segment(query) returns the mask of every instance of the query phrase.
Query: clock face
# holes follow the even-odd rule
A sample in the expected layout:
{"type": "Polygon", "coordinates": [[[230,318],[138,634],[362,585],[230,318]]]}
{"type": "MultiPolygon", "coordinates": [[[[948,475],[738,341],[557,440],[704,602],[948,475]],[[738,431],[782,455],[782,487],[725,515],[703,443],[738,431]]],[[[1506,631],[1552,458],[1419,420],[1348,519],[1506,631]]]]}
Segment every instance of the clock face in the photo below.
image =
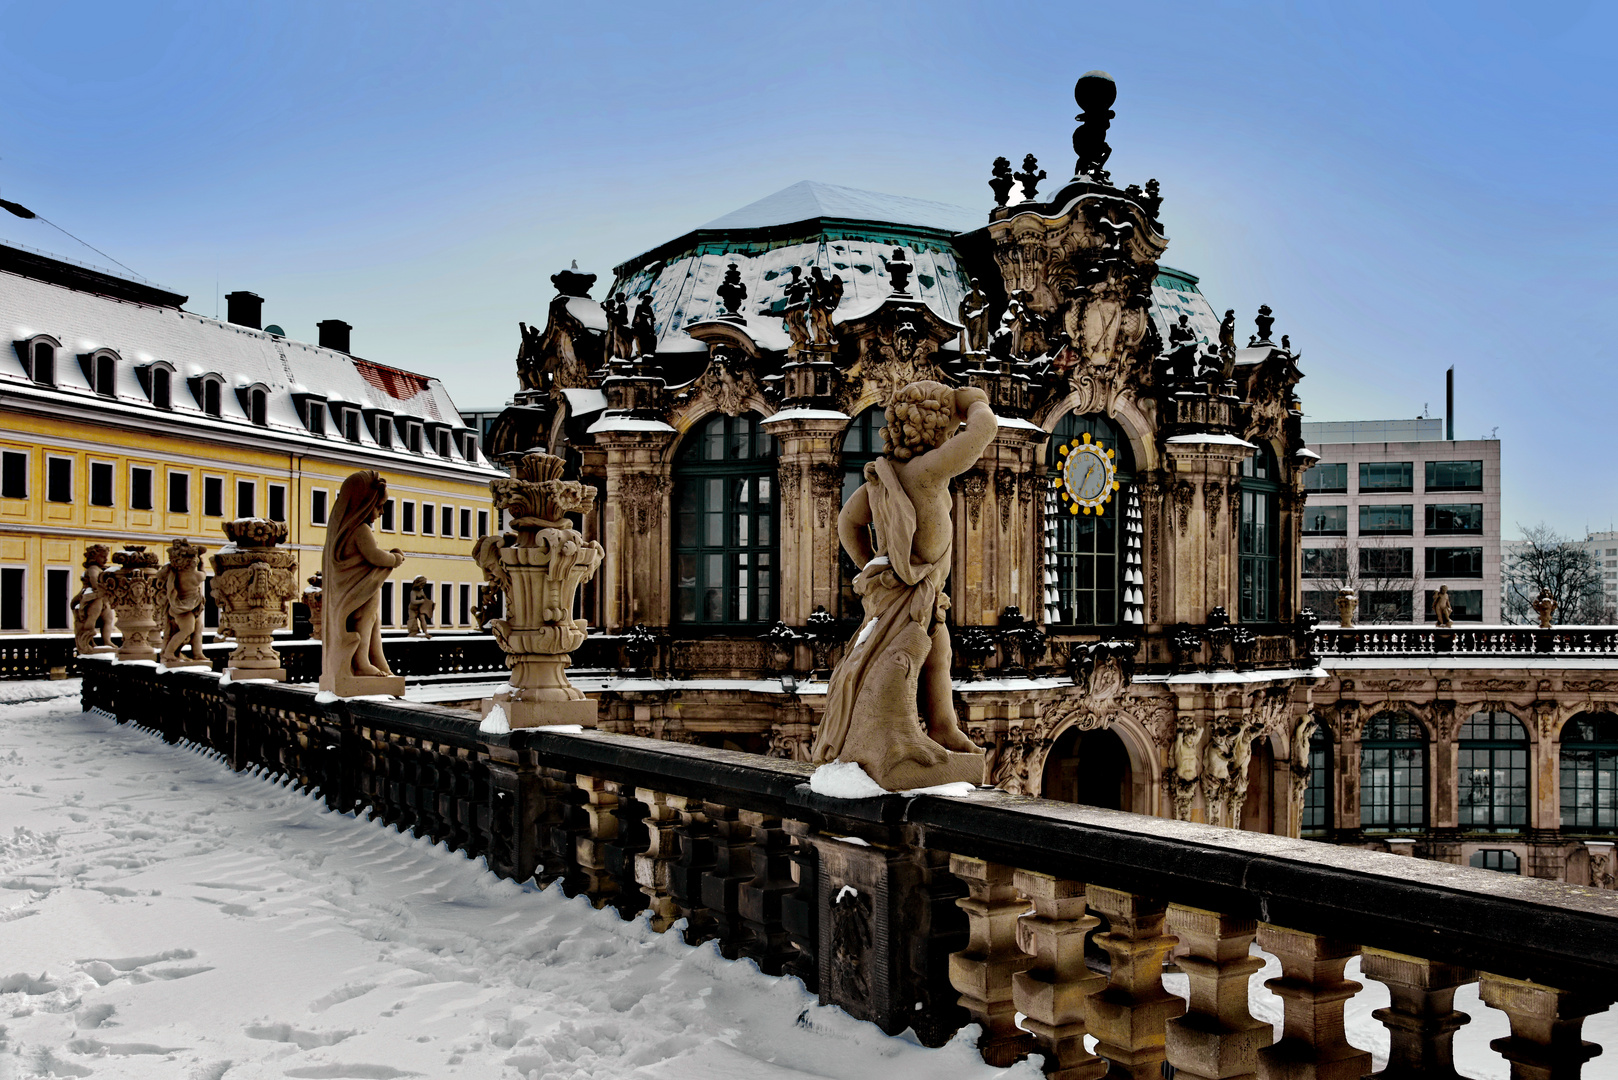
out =
{"type": "Polygon", "coordinates": [[[1102,446],[1087,433],[1058,449],[1064,459],[1056,485],[1071,514],[1103,514],[1107,503],[1119,485],[1116,479],[1115,452],[1102,446]]]}

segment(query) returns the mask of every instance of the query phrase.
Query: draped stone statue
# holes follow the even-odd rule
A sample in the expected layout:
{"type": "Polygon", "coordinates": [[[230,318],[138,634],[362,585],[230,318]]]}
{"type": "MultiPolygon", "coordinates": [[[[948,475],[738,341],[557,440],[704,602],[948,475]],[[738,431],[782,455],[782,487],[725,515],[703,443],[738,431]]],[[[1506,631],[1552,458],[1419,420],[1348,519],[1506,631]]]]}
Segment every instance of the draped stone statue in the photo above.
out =
{"type": "Polygon", "coordinates": [[[161,594],[159,603],[163,618],[164,640],[160,660],[166,666],[211,665],[202,650],[203,616],[205,604],[204,586],[207,576],[200,563],[206,548],[177,539],[168,548],[169,561],[158,572],[155,582],[161,594]],[[189,644],[190,658],[181,657],[179,650],[189,644]]]}
{"type": "Polygon", "coordinates": [[[423,574],[413,580],[408,587],[407,637],[419,636],[430,638],[429,626],[435,614],[436,605],[432,598],[432,587],[423,574]]]}
{"type": "Polygon", "coordinates": [[[814,762],[856,761],[875,782],[891,791],[959,781],[983,783],[983,753],[958,727],[950,678],[950,644],[944,615],[950,603],[942,588],[950,570],[953,538],[948,481],[972,467],[994,436],[999,424],[981,389],[955,389],[926,380],[902,388],[887,409],[883,456],[866,466],[865,482],[844,507],[837,522],[842,545],[861,571],[853,583],[866,612],[862,628],[831,675],[826,709],[812,754],[814,762]],[[876,548],[872,550],[868,526],[875,526],[876,548]]]}
{"type": "Polygon", "coordinates": [[[387,499],[386,483],[376,471],[364,470],[350,475],[342,484],[330,517],[322,559],[322,672],[319,689],[345,697],[369,694],[404,694],[405,678],[393,675],[384,655],[380,630],[380,589],[393,569],[402,564],[405,555],[397,549],[383,551],[376,542],[370,527],[387,499]]]}
{"type": "Polygon", "coordinates": [[[114,608],[99,594],[98,583],[107,566],[111,553],[108,545],[89,545],[85,550],[80,592],[70,602],[77,654],[84,655],[114,650],[111,637],[117,630],[114,608]],[[96,646],[96,635],[99,628],[100,646],[96,646]]]}

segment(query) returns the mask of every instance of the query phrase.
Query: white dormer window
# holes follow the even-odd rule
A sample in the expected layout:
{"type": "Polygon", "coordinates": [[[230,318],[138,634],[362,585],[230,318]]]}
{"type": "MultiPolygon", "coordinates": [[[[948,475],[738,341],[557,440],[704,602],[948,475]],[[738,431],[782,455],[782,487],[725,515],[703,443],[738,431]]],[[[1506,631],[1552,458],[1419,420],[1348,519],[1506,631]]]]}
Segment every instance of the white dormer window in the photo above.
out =
{"type": "Polygon", "coordinates": [[[461,454],[468,462],[477,462],[477,440],[476,433],[471,431],[460,432],[461,454]]]}
{"type": "Polygon", "coordinates": [[[258,426],[267,426],[267,390],[262,387],[252,387],[249,391],[249,416],[252,423],[258,426]]]}
{"type": "Polygon", "coordinates": [[[344,437],[349,441],[358,443],[360,439],[361,423],[361,416],[358,409],[346,408],[341,410],[341,419],[344,437]]]}
{"type": "Polygon", "coordinates": [[[414,453],[422,453],[423,426],[419,421],[405,420],[400,422],[405,448],[414,453]]]}
{"type": "Polygon", "coordinates": [[[115,397],[118,362],[118,355],[111,350],[98,350],[89,357],[88,374],[94,392],[103,397],[115,397]]]}
{"type": "Polygon", "coordinates": [[[446,430],[440,430],[437,434],[437,441],[436,450],[441,457],[448,459],[451,455],[450,447],[451,445],[450,432],[446,430]]]}
{"type": "Polygon", "coordinates": [[[17,343],[18,352],[22,360],[27,377],[36,384],[47,386],[55,386],[55,361],[57,353],[61,347],[60,342],[48,335],[41,334],[17,343]]]}
{"type": "Polygon", "coordinates": [[[171,372],[165,367],[153,367],[150,372],[150,398],[153,406],[163,410],[169,410],[172,406],[172,379],[171,372]]]}
{"type": "Polygon", "coordinates": [[[325,417],[326,404],[318,399],[311,398],[305,401],[305,422],[310,433],[319,436],[324,436],[326,432],[325,417]]]}
{"type": "Polygon", "coordinates": [[[379,416],[375,424],[375,436],[378,446],[382,448],[391,448],[393,444],[393,428],[390,417],[379,416]]]}
{"type": "Polygon", "coordinates": [[[192,382],[193,394],[205,414],[212,417],[220,417],[223,385],[223,379],[215,373],[209,373],[192,382]]]}

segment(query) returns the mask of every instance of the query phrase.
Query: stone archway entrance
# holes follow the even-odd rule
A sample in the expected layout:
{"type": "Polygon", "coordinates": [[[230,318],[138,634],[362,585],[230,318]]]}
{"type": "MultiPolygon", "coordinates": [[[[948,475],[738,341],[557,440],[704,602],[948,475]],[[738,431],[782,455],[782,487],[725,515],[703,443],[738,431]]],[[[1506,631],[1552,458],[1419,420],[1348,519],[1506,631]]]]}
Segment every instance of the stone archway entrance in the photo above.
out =
{"type": "Polygon", "coordinates": [[[1116,733],[1105,729],[1085,731],[1071,727],[1058,738],[1046,758],[1042,782],[1042,793],[1045,798],[1104,808],[1131,811],[1133,788],[1132,768],[1126,746],[1116,733]]]}

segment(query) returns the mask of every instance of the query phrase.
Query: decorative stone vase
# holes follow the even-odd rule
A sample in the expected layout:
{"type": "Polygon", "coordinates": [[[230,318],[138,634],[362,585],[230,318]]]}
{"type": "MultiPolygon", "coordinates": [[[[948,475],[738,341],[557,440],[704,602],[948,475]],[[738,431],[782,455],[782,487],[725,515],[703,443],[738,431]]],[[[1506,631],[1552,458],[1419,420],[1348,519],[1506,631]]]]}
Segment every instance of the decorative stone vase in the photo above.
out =
{"type": "Polygon", "coordinates": [[[1353,589],[1345,588],[1339,590],[1335,602],[1339,615],[1341,628],[1352,628],[1354,624],[1354,618],[1358,603],[1357,595],[1353,589]]]}
{"type": "Polygon", "coordinates": [[[228,660],[228,673],[231,679],[262,679],[285,681],[286,675],[277,652],[271,646],[273,632],[287,625],[286,603],[297,597],[297,553],[276,549],[287,537],[286,524],[251,517],[224,522],[221,528],[233,543],[209,558],[215,572],[213,592],[219,607],[220,627],[231,630],[237,643],[228,660]]]}
{"type": "Polygon", "coordinates": [[[161,596],[155,580],[158,563],[157,553],[147,551],[144,545],[129,544],[111,558],[119,569],[99,575],[96,587],[99,596],[114,609],[123,639],[117,655],[121,661],[155,661],[161,636],[156,617],[161,596]]]}
{"type": "Polygon", "coordinates": [[[310,635],[312,640],[321,641],[322,611],[322,574],[317,572],[307,579],[308,587],[302,592],[301,599],[308,609],[311,624],[310,635]]]}
{"type": "Polygon", "coordinates": [[[500,537],[481,537],[474,548],[474,558],[503,593],[505,617],[491,621],[490,630],[506,653],[512,673],[509,685],[484,703],[486,713],[499,706],[511,728],[572,724],[595,727],[597,705],[569,683],[565,673],[573,653],[585,640],[588,622],[571,618],[577,588],[595,575],[605,555],[600,543],[586,540],[565,515],[592,507],[597,490],[577,481],[562,481],[563,459],[536,450],[513,462],[512,476],[490,482],[496,508],[506,510],[512,528],[500,537]]]}

